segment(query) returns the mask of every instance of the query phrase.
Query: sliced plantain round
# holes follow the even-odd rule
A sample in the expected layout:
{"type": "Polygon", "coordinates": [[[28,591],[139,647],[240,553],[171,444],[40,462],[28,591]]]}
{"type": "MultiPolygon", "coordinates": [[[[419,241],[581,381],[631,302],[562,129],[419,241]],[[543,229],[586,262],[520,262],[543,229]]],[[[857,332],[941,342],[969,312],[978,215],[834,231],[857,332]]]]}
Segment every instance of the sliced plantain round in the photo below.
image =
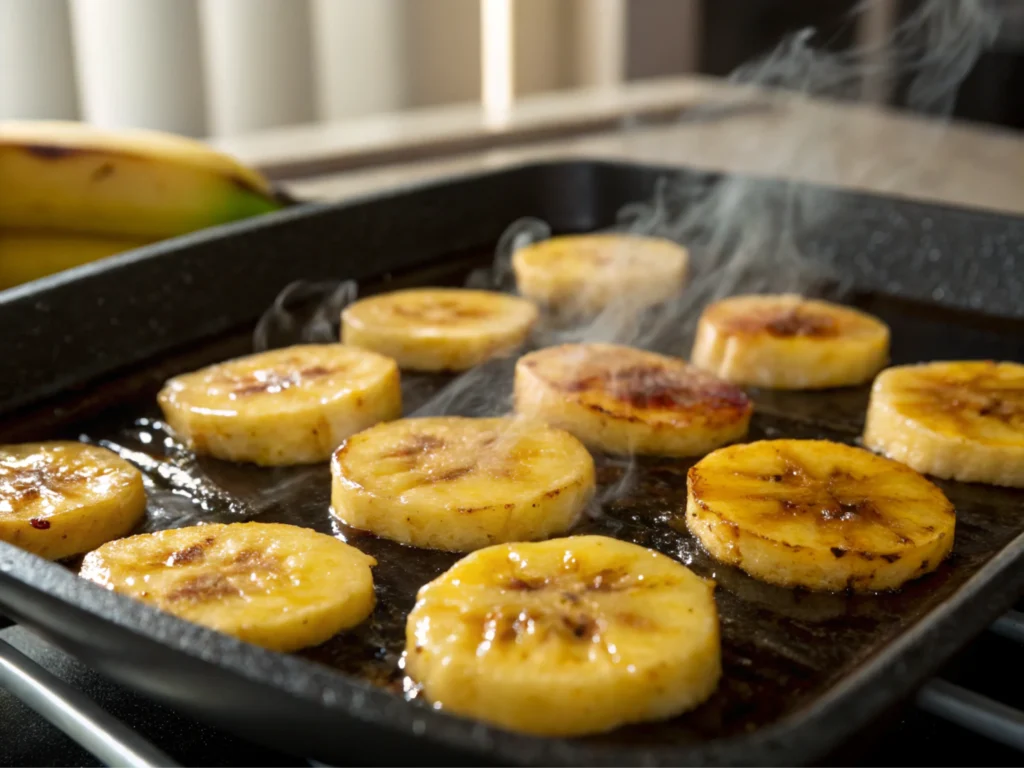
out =
{"type": "Polygon", "coordinates": [[[375,603],[371,566],[375,565],[373,558],[332,537],[300,527],[280,524],[237,523],[203,525],[139,535],[106,544],[86,556],[79,575],[111,590],[131,596],[187,620],[272,650],[289,651],[322,643],[335,634],[362,622],[371,612],[375,603]]]}
{"type": "Polygon", "coordinates": [[[393,360],[363,349],[335,344],[294,346],[239,358],[170,379],[157,397],[169,426],[198,453],[233,461],[251,462],[268,466],[314,463],[328,460],[333,450],[348,436],[378,422],[401,415],[401,393],[398,367],[393,360]]]}
{"type": "Polygon", "coordinates": [[[332,511],[344,524],[402,543],[430,549],[467,551],[501,542],[539,539],[565,532],[577,520],[595,490],[594,462],[584,447],[569,434],[535,421],[507,418],[434,417],[405,419],[380,425],[353,436],[333,455],[332,511]]]}
{"type": "Polygon", "coordinates": [[[698,366],[736,384],[781,389],[816,389],[857,385],[870,380],[888,361],[890,331],[882,321],[868,314],[846,307],[793,294],[736,296],[713,303],[705,309],[699,321],[691,361],[698,366]]]}
{"type": "Polygon", "coordinates": [[[515,409],[520,413],[540,418],[575,435],[587,445],[612,453],[687,456],[700,455],[746,434],[752,410],[751,402],[740,389],[678,359],[623,346],[602,344],[570,344],[538,350],[519,359],[515,371],[515,409]]]}
{"type": "Polygon", "coordinates": [[[637,307],[649,306],[667,300],[680,291],[687,271],[688,250],[667,239],[627,234],[597,234],[557,237],[535,243],[515,251],[511,260],[520,294],[552,309],[586,314],[596,312],[613,303],[626,302],[637,307]]]}
{"type": "Polygon", "coordinates": [[[607,731],[624,724],[669,718],[696,707],[715,691],[721,672],[719,626],[712,585],[674,560],[636,545],[600,536],[579,536],[536,543],[493,546],[469,555],[420,590],[406,628],[406,671],[422,685],[426,698],[445,709],[517,731],[546,736],[574,736],[607,731]]]}
{"type": "Polygon", "coordinates": [[[448,288],[427,288],[396,291],[357,301],[342,312],[342,339],[344,343],[366,348],[394,358],[402,369],[422,371],[458,371],[470,368],[492,358],[512,352],[524,342],[537,317],[537,310],[529,301],[495,292],[448,288]]]}
{"type": "Polygon", "coordinates": [[[753,577],[786,587],[804,587],[808,589],[866,591],[896,589],[909,580],[935,570],[952,549],[955,523],[954,507],[937,487],[906,466],[854,447],[821,440],[775,440],[731,446],[711,453],[689,470],[686,526],[716,559],[741,568],[753,577]]]}
{"type": "Polygon", "coordinates": [[[883,371],[875,380],[868,409],[864,437],[865,445],[922,472],[943,478],[1024,488],[1024,365],[1009,362],[963,361],[896,367],[883,371]]]}
{"type": "Polygon", "coordinates": [[[129,533],[145,515],[146,497],[141,472],[106,448],[74,442],[46,442],[30,444],[0,446],[0,539],[47,559],[55,560],[86,552],[110,540],[129,533]]]}

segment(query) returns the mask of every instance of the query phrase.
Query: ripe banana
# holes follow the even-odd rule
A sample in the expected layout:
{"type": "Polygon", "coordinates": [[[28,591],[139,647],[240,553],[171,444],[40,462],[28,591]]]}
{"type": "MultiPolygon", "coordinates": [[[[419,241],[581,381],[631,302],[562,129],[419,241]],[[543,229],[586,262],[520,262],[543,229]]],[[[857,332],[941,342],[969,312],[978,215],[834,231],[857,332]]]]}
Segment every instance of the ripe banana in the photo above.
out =
{"type": "Polygon", "coordinates": [[[199,142],[177,136],[147,131],[106,131],[86,124],[67,122],[0,122],[0,229],[34,229],[155,240],[273,210],[280,206],[273,198],[267,181],[257,172],[199,142]]]}
{"type": "Polygon", "coordinates": [[[936,569],[953,547],[955,517],[952,505],[937,487],[906,466],[854,447],[819,440],[776,440],[731,446],[711,453],[689,470],[686,526],[716,559],[738,567],[758,579],[787,587],[804,587],[810,590],[893,590],[909,580],[936,569]]]}
{"type": "Polygon", "coordinates": [[[703,454],[746,434],[753,406],[742,390],[680,360],[624,346],[602,344],[570,344],[538,350],[521,358],[515,367],[515,411],[544,420],[575,435],[587,445],[612,453],[690,456],[703,454]]]}
{"type": "Polygon", "coordinates": [[[670,298],[682,288],[688,265],[688,250],[670,240],[626,234],[598,234],[557,237],[535,243],[518,250],[513,254],[512,263],[519,292],[534,301],[571,314],[596,312],[613,302],[625,302],[638,307],[653,305],[670,298]]]}
{"type": "Polygon", "coordinates": [[[140,472],[111,451],[95,446],[73,442],[49,442],[33,444],[0,446],[0,539],[47,559],[55,560],[86,552],[112,539],[129,533],[145,514],[146,496],[140,472]]]}
{"type": "Polygon", "coordinates": [[[781,389],[814,389],[857,385],[869,380],[887,363],[889,348],[889,328],[879,320],[865,313],[828,302],[808,299],[793,294],[736,296],[713,303],[705,309],[699,321],[691,359],[694,364],[736,384],[781,389]]]}
{"type": "Polygon", "coordinates": [[[210,524],[138,535],[104,545],[86,556],[79,575],[108,589],[131,596],[180,617],[275,651],[290,651],[321,643],[340,631],[361,623],[376,605],[371,570],[374,559],[332,537],[299,527],[279,524],[237,523],[228,525],[210,524]]]}
{"type": "Polygon", "coordinates": [[[943,362],[889,368],[877,377],[872,389],[864,435],[865,445],[915,469],[938,477],[1024,488],[1024,365],[1006,362],[974,361],[970,362],[943,362]]]}
{"type": "Polygon", "coordinates": [[[525,300],[493,292],[462,289],[427,288],[397,291],[361,300],[347,307],[342,314],[342,343],[366,348],[394,358],[402,369],[425,371],[458,371],[468,369],[493,357],[513,351],[524,342],[537,316],[537,309],[525,300]]]}
{"type": "Polygon", "coordinates": [[[696,707],[714,692],[721,673],[718,617],[713,596],[714,586],[672,559],[636,545],[600,536],[579,536],[536,543],[493,546],[471,554],[419,591],[417,603],[408,617],[406,633],[406,672],[422,685],[426,698],[445,709],[517,731],[546,736],[573,736],[607,731],[624,724],[669,718],[696,707]]]}
{"type": "Polygon", "coordinates": [[[150,240],[97,235],[84,235],[50,231],[40,231],[9,229],[0,231],[0,289],[7,288],[90,262],[149,244],[150,240]]]}
{"type": "Polygon", "coordinates": [[[334,344],[326,345],[300,345],[247,356],[170,379],[157,397],[168,424],[194,451],[223,459],[270,466],[325,462],[345,438],[380,421],[395,418],[401,415],[401,394],[398,368],[393,360],[359,348],[334,344]]]}
{"type": "Polygon", "coordinates": [[[572,526],[593,494],[595,482],[594,462],[585,448],[569,434],[526,419],[438,417],[405,419],[382,424],[351,437],[332,457],[332,511],[343,523],[404,544],[450,551],[468,551],[500,542],[539,539],[564,532],[572,526]]]}

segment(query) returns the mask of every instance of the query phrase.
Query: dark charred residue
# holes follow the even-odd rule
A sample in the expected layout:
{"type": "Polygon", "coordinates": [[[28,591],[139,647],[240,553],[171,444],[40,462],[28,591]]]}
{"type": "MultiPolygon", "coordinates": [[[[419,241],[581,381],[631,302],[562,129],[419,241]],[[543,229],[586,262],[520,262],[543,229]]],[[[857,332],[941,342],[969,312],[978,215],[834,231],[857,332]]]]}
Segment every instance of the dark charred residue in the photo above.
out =
{"type": "Polygon", "coordinates": [[[416,434],[402,444],[398,446],[391,452],[384,455],[384,458],[406,458],[425,453],[436,451],[442,448],[445,444],[443,439],[434,435],[424,434],[416,434]]]}
{"type": "Polygon", "coordinates": [[[575,639],[589,639],[594,637],[599,634],[599,626],[597,621],[592,617],[583,614],[575,616],[562,615],[561,620],[563,625],[575,639]]]}
{"type": "Polygon", "coordinates": [[[889,563],[894,563],[900,559],[902,555],[895,553],[885,554],[879,555],[882,559],[889,563]]]}
{"type": "Polygon", "coordinates": [[[205,551],[203,546],[197,544],[175,552],[167,559],[167,564],[171,567],[198,562],[202,561],[205,557],[205,551]]]}
{"type": "Polygon", "coordinates": [[[526,579],[518,577],[514,577],[507,583],[506,588],[515,591],[524,591],[528,592],[537,591],[543,589],[549,582],[545,579],[526,579]]]}
{"type": "Polygon", "coordinates": [[[100,182],[114,174],[115,170],[114,164],[110,162],[104,162],[94,170],[90,176],[90,180],[95,183],[100,182]]]}
{"type": "Polygon", "coordinates": [[[51,528],[51,522],[48,520],[37,518],[33,518],[28,521],[32,528],[39,530],[47,530],[51,528]]]}
{"type": "Polygon", "coordinates": [[[830,550],[834,557],[838,559],[843,557],[847,554],[847,550],[839,547],[832,547],[830,550]]]}
{"type": "Polygon", "coordinates": [[[470,466],[451,468],[442,473],[430,476],[427,480],[426,483],[443,482],[451,482],[459,479],[469,474],[473,471],[474,467],[470,466]]]}
{"type": "Polygon", "coordinates": [[[580,392],[597,389],[606,391],[619,400],[639,409],[677,410],[695,407],[736,409],[749,407],[749,399],[739,388],[695,371],[678,370],[655,364],[639,365],[611,368],[604,372],[562,383],[562,388],[569,392],[580,392]]]}
{"type": "Polygon", "coordinates": [[[223,573],[205,573],[182,581],[178,587],[168,593],[167,598],[170,602],[188,601],[196,603],[241,596],[241,590],[230,581],[223,573]]]}
{"type": "Polygon", "coordinates": [[[795,308],[768,320],[763,327],[769,334],[780,337],[830,337],[838,334],[838,328],[834,318],[823,315],[795,308]]]}
{"type": "Polygon", "coordinates": [[[80,149],[55,145],[30,144],[24,146],[25,151],[36,157],[48,160],[54,160],[61,159],[73,156],[86,154],[87,150],[80,149]]]}

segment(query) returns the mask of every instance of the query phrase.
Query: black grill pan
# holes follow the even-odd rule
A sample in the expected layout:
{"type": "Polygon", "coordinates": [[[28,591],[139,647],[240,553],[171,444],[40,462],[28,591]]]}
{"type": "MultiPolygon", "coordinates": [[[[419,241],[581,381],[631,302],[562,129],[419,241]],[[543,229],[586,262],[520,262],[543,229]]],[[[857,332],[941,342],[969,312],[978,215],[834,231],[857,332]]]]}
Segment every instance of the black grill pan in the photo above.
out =
{"type": "MultiPolygon", "coordinates": [[[[279,749],[338,763],[718,764],[805,763],[819,758],[897,704],[1020,595],[1024,587],[1024,492],[942,482],[959,511],[955,555],[940,570],[894,594],[871,596],[821,595],[768,587],[712,562],[670,524],[684,500],[686,462],[645,458],[626,487],[578,530],[613,534],[659,549],[716,578],[723,629],[725,677],[718,693],[698,711],[675,720],[577,740],[531,739],[447,715],[404,693],[399,660],[402,622],[417,587],[453,562],[454,556],[405,548],[362,535],[349,540],[377,557],[378,609],[365,625],[316,649],[290,656],[271,653],[173,618],[79,580],[70,569],[0,544],[0,610],[112,677],[165,703],[279,749]]],[[[61,437],[104,440],[140,465],[150,480],[149,530],[201,520],[290,521],[330,532],[326,467],[265,470],[192,457],[164,439],[152,400],[159,383],[171,374],[250,350],[252,325],[285,285],[296,279],[356,278],[364,292],[414,284],[459,284],[471,268],[486,263],[506,225],[523,216],[541,217],[562,233],[608,227],[624,204],[649,198],[659,179],[685,171],[583,161],[529,166],[425,185],[338,205],[309,205],[155,246],[0,294],[0,441],[61,437]]],[[[965,357],[1021,360],[1024,335],[1024,221],[1006,216],[830,191],[833,212],[825,226],[800,243],[805,255],[826,267],[849,301],[879,315],[892,326],[894,363],[965,357]]],[[[862,423],[866,389],[811,394],[757,393],[751,436],[821,437],[855,443],[862,423]]],[[[443,377],[404,376],[407,410],[414,409],[447,383],[443,377]]],[[[598,457],[599,479],[604,487],[618,486],[630,469],[623,461],[598,457]]]]}

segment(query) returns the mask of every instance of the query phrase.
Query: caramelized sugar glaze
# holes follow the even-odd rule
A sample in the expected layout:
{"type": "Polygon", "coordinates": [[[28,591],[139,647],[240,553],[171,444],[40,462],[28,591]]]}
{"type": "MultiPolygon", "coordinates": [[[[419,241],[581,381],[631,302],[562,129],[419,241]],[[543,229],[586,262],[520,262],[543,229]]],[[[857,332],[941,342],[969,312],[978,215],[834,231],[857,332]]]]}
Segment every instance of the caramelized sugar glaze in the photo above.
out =
{"type": "MultiPolygon", "coordinates": [[[[686,506],[686,475],[695,460],[596,456],[599,496],[572,533],[604,534],[656,549],[717,582],[716,598],[721,619],[724,673],[716,694],[696,711],[672,721],[624,728],[589,740],[653,746],[679,744],[740,733],[774,722],[805,706],[953,593],[980,567],[1021,532],[1024,492],[942,481],[938,482],[957,510],[957,536],[953,557],[935,572],[893,593],[866,595],[810,593],[763,584],[708,557],[679,523],[686,506]]],[[[419,588],[458,560],[458,554],[416,549],[343,528],[329,514],[331,476],[326,465],[266,469],[196,457],[177,443],[158,419],[153,394],[167,375],[250,351],[247,335],[196,350],[193,356],[140,373],[135,385],[114,382],[88,396],[98,403],[106,394],[108,407],[101,417],[72,424],[55,420],[75,411],[74,405],[56,416],[52,405],[34,416],[4,425],[7,440],[54,433],[103,442],[136,464],[146,475],[150,501],[145,531],[205,522],[261,521],[297,524],[340,536],[375,559],[377,607],[364,624],[300,655],[416,700],[418,691],[403,673],[404,623],[419,588]]],[[[881,316],[893,328],[894,364],[961,356],[1013,359],[1020,328],[982,322],[952,330],[962,315],[881,297],[860,297],[865,309],[881,316]]],[[[785,437],[857,443],[869,390],[862,388],[807,393],[752,391],[755,409],[747,441],[785,437]]],[[[415,412],[453,379],[445,375],[405,373],[402,378],[406,415],[415,412]]],[[[666,354],[685,356],[691,339],[669,338],[656,349],[666,354]]],[[[492,382],[496,402],[511,402],[511,376],[492,382]]],[[[843,508],[848,499],[840,492],[828,515],[870,514],[870,510],[843,508]]],[[[591,588],[620,588],[614,574],[598,574],[591,588]]],[[[551,589],[558,585],[523,583],[522,590],[551,589]]],[[[564,631],[586,635],[590,629],[583,623],[564,631]]],[[[416,446],[395,446],[396,453],[416,450],[416,446]]],[[[453,399],[450,412],[459,413],[460,399],[453,399]]],[[[451,276],[451,283],[460,284],[464,273],[451,276]]]]}

